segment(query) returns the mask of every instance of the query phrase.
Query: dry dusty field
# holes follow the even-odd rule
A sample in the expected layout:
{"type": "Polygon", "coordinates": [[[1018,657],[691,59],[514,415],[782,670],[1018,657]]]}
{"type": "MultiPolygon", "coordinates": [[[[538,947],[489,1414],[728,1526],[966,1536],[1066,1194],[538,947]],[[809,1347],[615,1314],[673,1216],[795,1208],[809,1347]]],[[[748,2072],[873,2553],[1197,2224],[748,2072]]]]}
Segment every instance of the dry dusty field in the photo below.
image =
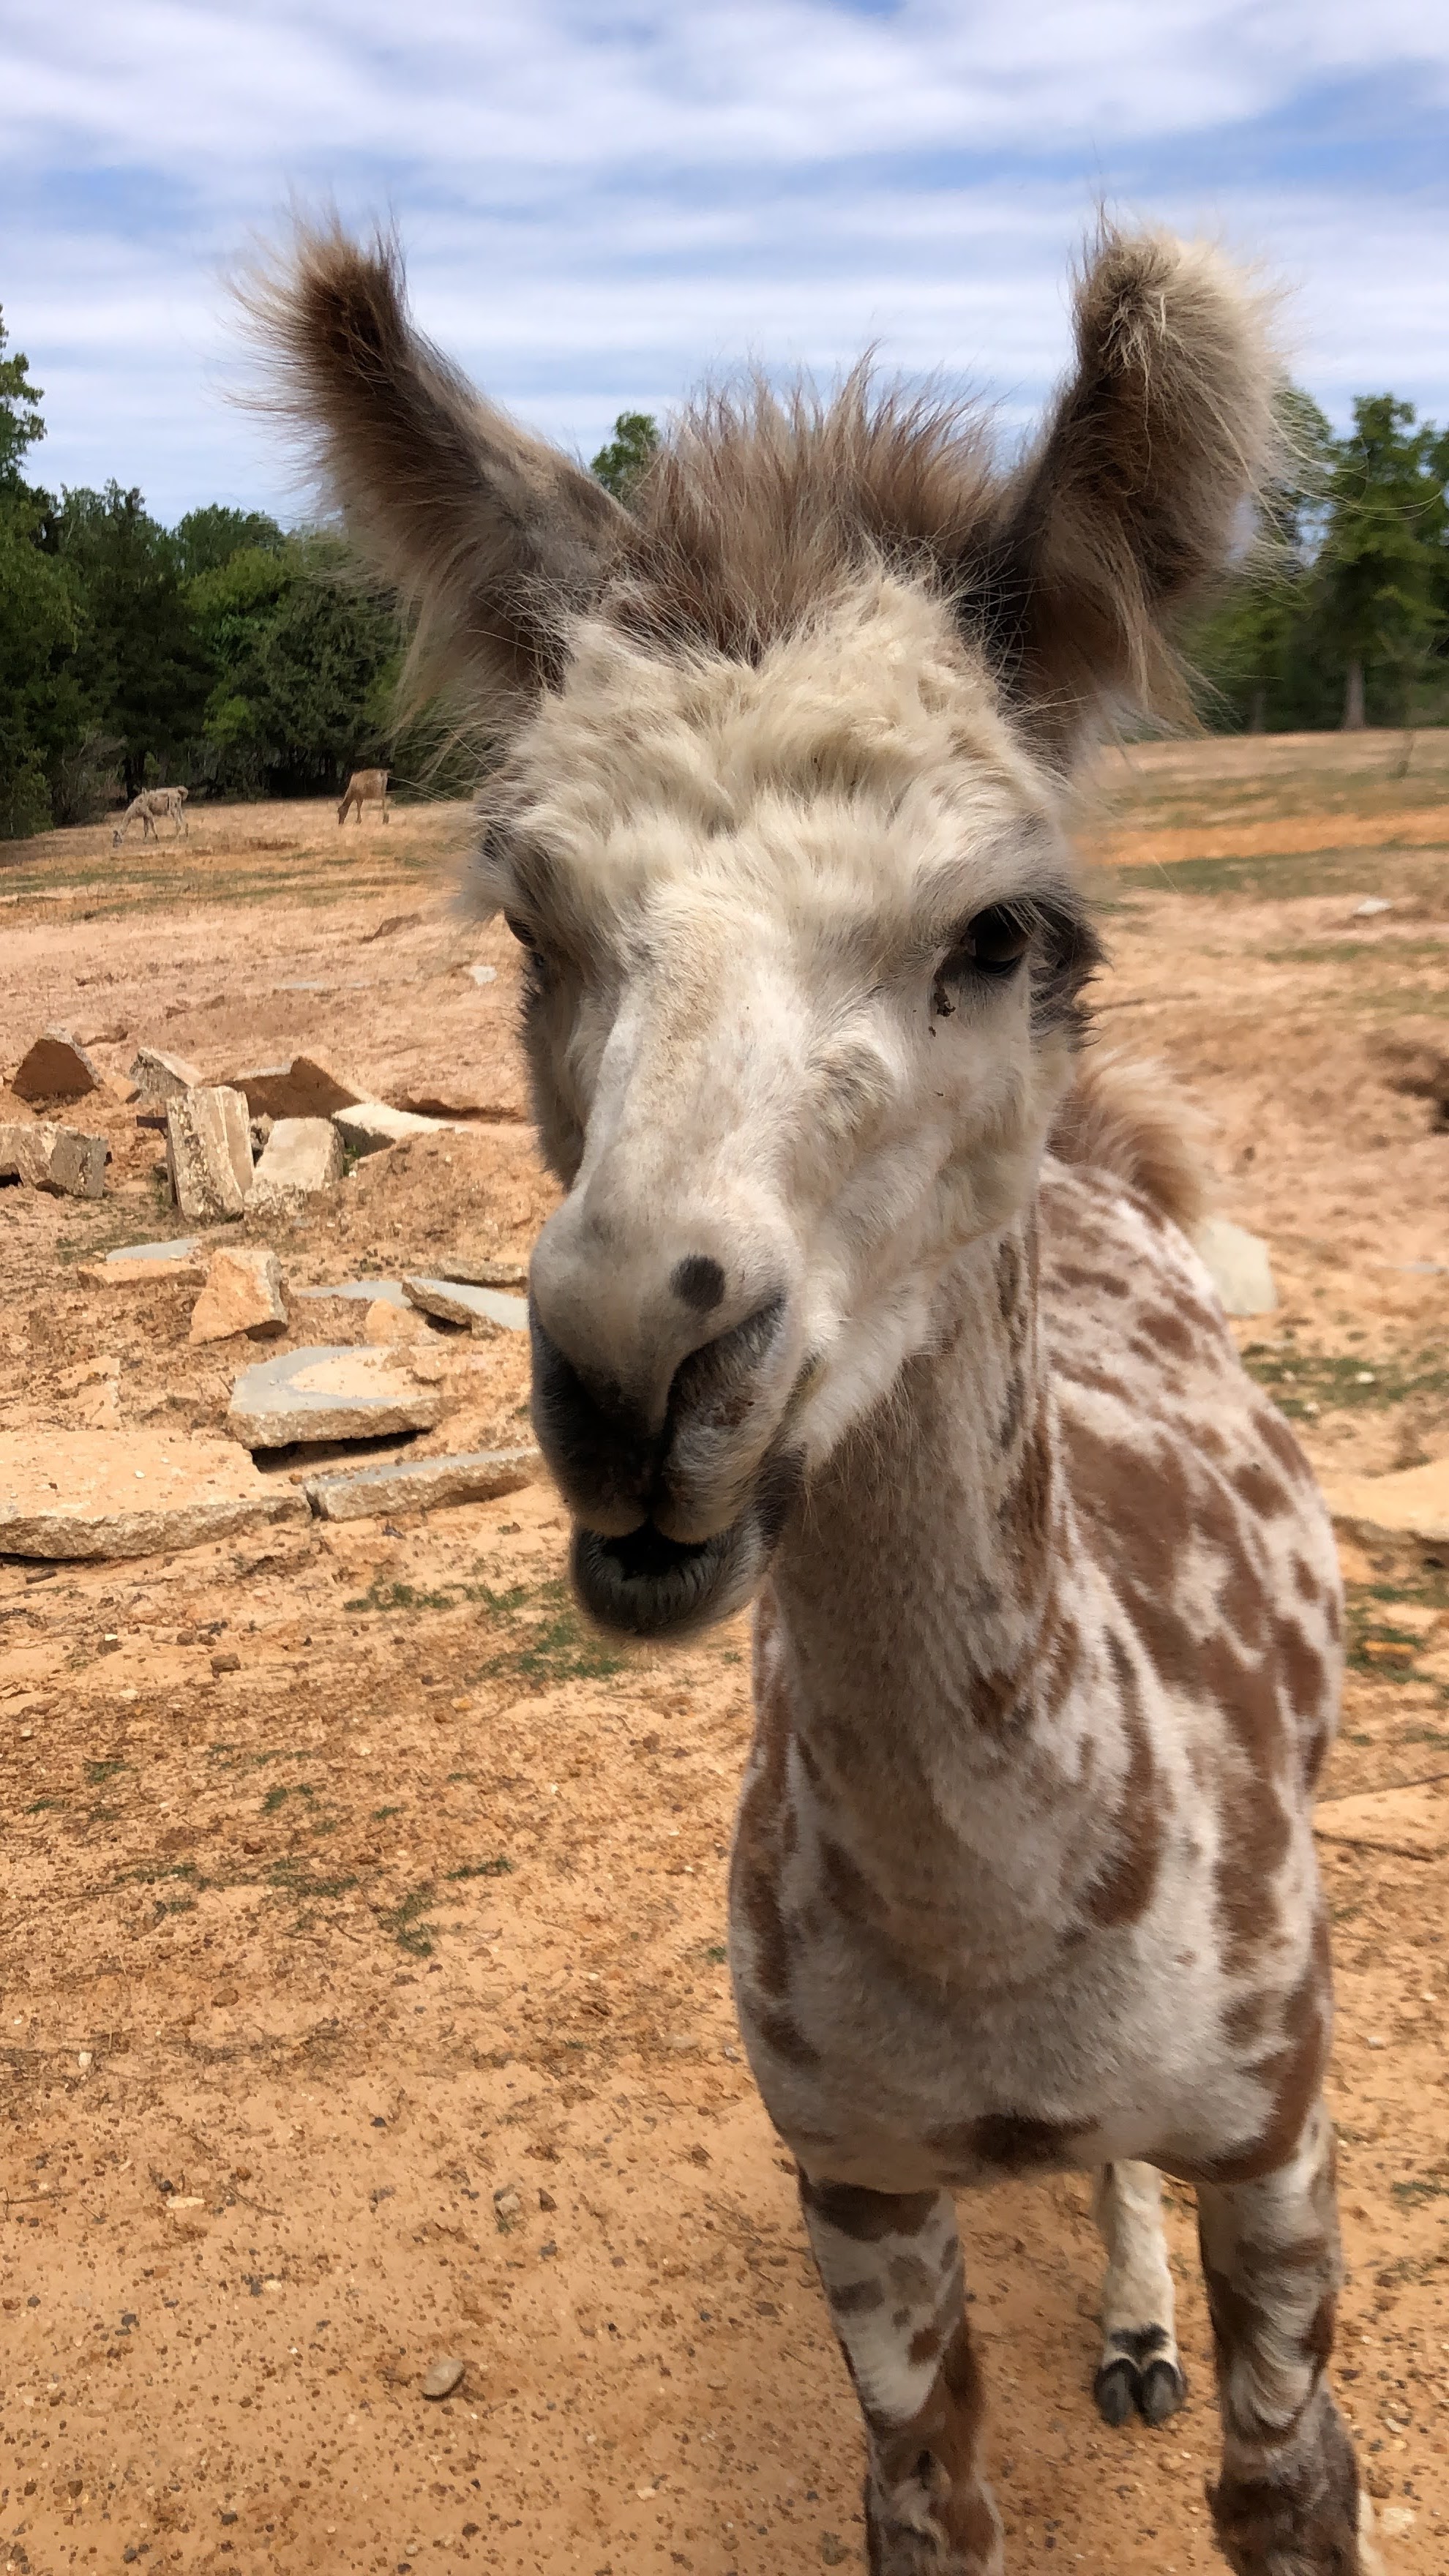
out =
{"type": "MultiPolygon", "coordinates": [[[[790,2175],[735,2046],[722,1947],[725,1856],[748,1719],[744,1627],[682,1651],[620,1652],[582,1629],[559,1583],[566,1531],[546,1487],[503,1502],[385,1522],[304,1525],[165,1558],[49,1569],[0,1560],[4,2118],[0,2128],[0,2570],[426,2571],[452,2558],[499,2576],[793,2576],[861,2563],[856,2415],[806,2261],[790,2175]],[[460,2392],[430,2405],[419,2381],[440,2353],[467,2361],[460,2392]]],[[[1362,737],[1139,750],[1108,763],[1087,830],[1115,959],[1101,991],[1103,1041],[1163,1059],[1207,1113],[1224,1211],[1270,1237],[1284,1305],[1239,1335],[1325,1473],[1384,1470],[1449,1453],[1449,739],[1362,737]]],[[[340,836],[326,807],[196,810],[189,841],[111,853],[104,829],[0,848],[0,1072],[57,1019],[119,1075],[141,1042],[177,1049],[214,1077],[302,1046],[396,1101],[447,1107],[470,1128],[374,1158],[277,1246],[290,1289],[416,1265],[443,1247],[524,1256],[551,1197],[533,1161],[512,1031],[515,965],[503,930],[472,931],[450,907],[463,810],[413,807],[340,836]]],[[[1443,2048],[1449,1862],[1325,1845],[1342,2003],[1334,2078],[1350,2275],[1337,2375],[1387,2527],[1391,2576],[1442,2576],[1449,2557],[1449,2105],[1443,2048]]],[[[994,2396],[994,2465],[1014,2576],[1181,2576],[1216,2566],[1203,2497],[1215,2423],[1188,2194],[1171,2194],[1191,2404],[1166,2430],[1107,2432],[1090,2406],[1099,2262],[1082,2182],[1003,2189],[964,2213],[976,2323],[994,2396]]],[[[187,1345],[191,1287],[105,1287],[83,1273],[101,1248],[181,1229],[156,1187],[160,1141],[111,1101],[108,1197],[96,1206],[0,1191],[0,1426],[219,1425],[240,1350],[187,1345]]],[[[1331,1795],[1449,1772],[1449,1570],[1412,1550],[1347,1558],[1355,1647],[1331,1795]]],[[[518,1439],[527,1393],[512,1337],[442,1348],[452,1411],[432,1446],[518,1439]]],[[[292,1306],[294,1342],[357,1335],[360,1308],[292,1306]]]]}

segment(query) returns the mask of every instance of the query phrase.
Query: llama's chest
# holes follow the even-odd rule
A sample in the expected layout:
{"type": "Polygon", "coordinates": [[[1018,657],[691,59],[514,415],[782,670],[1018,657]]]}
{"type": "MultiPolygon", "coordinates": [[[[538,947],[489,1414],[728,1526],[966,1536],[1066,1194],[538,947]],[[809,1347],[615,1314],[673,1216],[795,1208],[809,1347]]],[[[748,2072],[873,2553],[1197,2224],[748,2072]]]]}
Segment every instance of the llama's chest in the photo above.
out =
{"type": "Polygon", "coordinates": [[[768,2109],[805,2164],[885,2190],[1144,2155],[1206,2162],[1222,2138],[1249,2141],[1271,2115],[1273,2067],[1294,2044],[1289,2024],[1326,2018],[1326,1973],[1313,1948],[1317,1883],[1290,1706],[1274,1738],[1246,1750],[1216,1713],[1200,1718],[1156,1684],[1142,1659],[1127,1693],[1107,1702],[1101,1664],[1059,1712],[1053,1739],[955,1766],[941,1752],[881,1763],[871,1747],[796,1726],[785,1675],[764,1657],[759,1733],[740,1808],[731,1884],[731,1954],[742,2030],[768,2109]]]}

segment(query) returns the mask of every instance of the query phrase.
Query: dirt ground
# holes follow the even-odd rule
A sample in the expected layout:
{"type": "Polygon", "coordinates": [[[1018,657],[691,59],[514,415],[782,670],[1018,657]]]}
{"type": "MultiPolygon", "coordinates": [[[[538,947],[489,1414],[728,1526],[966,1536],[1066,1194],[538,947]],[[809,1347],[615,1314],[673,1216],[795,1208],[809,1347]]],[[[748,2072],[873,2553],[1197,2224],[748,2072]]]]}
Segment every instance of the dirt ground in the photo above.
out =
{"type": "MultiPolygon", "coordinates": [[[[380,1522],[299,1525],[170,1557],[51,1569],[0,1559],[0,1712],[7,1863],[1,1888],[0,2569],[425,2570],[450,2557],[503,2576],[791,2576],[862,2563],[856,2415],[806,2259],[787,2159],[757,2103],[733,2033],[722,1944],[726,1842],[748,1723],[744,1625],[680,1651],[620,1651],[582,1628],[560,1584],[566,1528],[547,1487],[502,1502],[380,1522]],[[421,2376],[446,2355],[467,2364],[457,2393],[429,2403],[421,2376]]],[[[1102,986],[1102,1042],[1161,1058],[1203,1107],[1225,1212],[1270,1238],[1283,1308],[1239,1337],[1327,1475],[1449,1455],[1449,737],[1362,737],[1138,749],[1107,762],[1086,833],[1115,960],[1102,986]]],[[[451,909],[463,809],[411,807],[340,835],[328,807],[195,810],[189,840],[111,852],[104,828],[0,847],[0,1070],[58,1019],[118,1078],[142,1042],[177,1050],[217,1077],[302,1047],[394,1101],[445,1108],[464,1128],[369,1160],[301,1225],[266,1235],[282,1257],[295,1343],[360,1335],[362,1311],[294,1293],[465,1248],[521,1260],[552,1199],[533,1160],[515,1044],[512,943],[451,909]]],[[[1379,2504],[1391,2576],[1441,2576],[1449,2557],[1449,2105],[1442,2040],[1449,1863],[1325,1844],[1342,2006],[1334,2075],[1350,2275],[1336,2375],[1379,2504]]],[[[1012,2575],[1180,2576],[1217,2566],[1203,2495],[1215,2424],[1188,2193],[1170,2194],[1191,2405],[1163,2432],[1105,2430],[1090,2406],[1099,2264],[1082,2182],[1002,2189],[963,2211],[1012,2575]]],[[[107,1094],[108,1196],[95,1206],[0,1191],[0,1425],[175,1423],[215,1430],[247,1347],[187,1345],[192,1285],[106,1286],[87,1266],[107,1246],[183,1230],[158,1187],[160,1139],[107,1094]]],[[[1355,1646],[1330,1796],[1449,1771],[1449,1570],[1420,1551],[1348,1559],[1355,1646]]],[[[451,1411],[424,1447],[519,1439],[527,1397],[517,1341],[435,1338],[451,1411]]]]}

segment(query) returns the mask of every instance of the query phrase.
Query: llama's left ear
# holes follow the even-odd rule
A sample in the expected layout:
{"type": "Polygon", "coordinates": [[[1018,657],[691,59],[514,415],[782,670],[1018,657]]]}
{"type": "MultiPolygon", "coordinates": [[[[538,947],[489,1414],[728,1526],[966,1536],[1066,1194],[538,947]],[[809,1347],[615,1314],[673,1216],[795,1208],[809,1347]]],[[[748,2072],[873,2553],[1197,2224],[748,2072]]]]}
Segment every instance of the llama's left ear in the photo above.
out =
{"type": "Polygon", "coordinates": [[[1265,331],[1262,299],[1212,247],[1156,232],[1127,236],[1104,230],[1089,256],[1075,299],[1077,362],[1039,444],[1007,486],[997,527],[991,619],[1006,678],[1049,750],[1069,760],[1099,713],[1115,704],[1162,716],[1184,712],[1184,693],[1171,638],[1177,619],[1226,567],[1245,503],[1262,481],[1275,446],[1274,399],[1280,378],[1265,331]]]}

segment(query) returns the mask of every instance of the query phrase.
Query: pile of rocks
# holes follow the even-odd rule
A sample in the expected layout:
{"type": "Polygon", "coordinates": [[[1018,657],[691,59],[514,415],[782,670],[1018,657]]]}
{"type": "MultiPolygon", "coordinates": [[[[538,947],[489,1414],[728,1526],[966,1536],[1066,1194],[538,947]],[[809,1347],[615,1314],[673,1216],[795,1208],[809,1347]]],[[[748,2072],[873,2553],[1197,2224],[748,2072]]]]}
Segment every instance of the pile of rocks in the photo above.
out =
{"type": "MultiPolygon", "coordinates": [[[[138,1123],[164,1131],[171,1193],[182,1214],[196,1223],[214,1223],[252,1212],[286,1219],[343,1178],[349,1161],[451,1123],[368,1099],[318,1058],[298,1055],[210,1082],[196,1066],[156,1048],[142,1047],[124,1084],[106,1079],[78,1038],[58,1025],[42,1031],[11,1078],[10,1089],[18,1099],[57,1111],[104,1090],[134,1106],[138,1123]]],[[[105,1135],[89,1133],[61,1117],[0,1121],[0,1181],[12,1179],[46,1192],[91,1199],[102,1198],[109,1146],[105,1135]]]]}

